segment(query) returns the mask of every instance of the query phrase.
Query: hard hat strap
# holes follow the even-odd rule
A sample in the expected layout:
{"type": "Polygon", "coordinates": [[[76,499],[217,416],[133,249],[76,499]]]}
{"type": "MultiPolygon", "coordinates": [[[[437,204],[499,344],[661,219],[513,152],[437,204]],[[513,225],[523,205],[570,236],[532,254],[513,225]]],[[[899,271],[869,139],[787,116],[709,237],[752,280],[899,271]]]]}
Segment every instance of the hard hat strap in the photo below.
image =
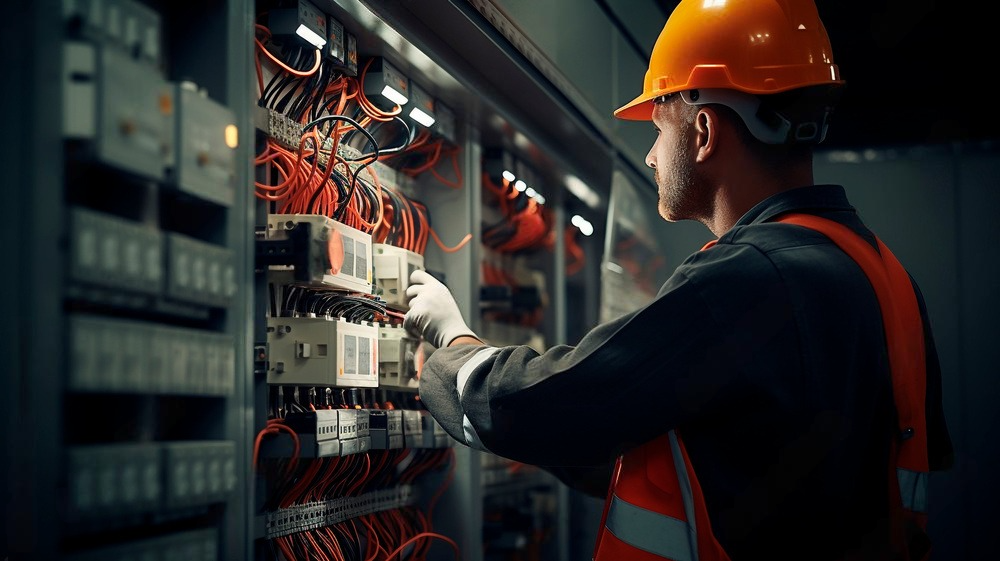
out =
{"type": "Polygon", "coordinates": [[[772,99],[781,98],[785,102],[785,94],[771,94],[764,97],[731,89],[711,88],[680,91],[680,95],[684,102],[690,105],[721,104],[729,107],[738,114],[754,137],[767,144],[818,144],[825,138],[833,105],[822,99],[812,98],[809,103],[770,103],[772,99]]]}

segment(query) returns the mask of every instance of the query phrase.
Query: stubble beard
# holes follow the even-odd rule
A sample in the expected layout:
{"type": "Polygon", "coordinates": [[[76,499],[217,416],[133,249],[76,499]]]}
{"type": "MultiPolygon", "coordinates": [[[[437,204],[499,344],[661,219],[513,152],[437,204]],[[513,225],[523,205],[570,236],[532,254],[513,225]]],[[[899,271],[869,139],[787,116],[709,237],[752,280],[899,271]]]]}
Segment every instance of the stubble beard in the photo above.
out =
{"type": "Polygon", "coordinates": [[[661,216],[667,221],[672,222],[689,219],[700,219],[705,209],[704,203],[698,195],[693,166],[691,162],[691,150],[686,142],[680,142],[672,158],[667,166],[658,167],[655,172],[655,177],[658,188],[658,209],[661,216]]]}

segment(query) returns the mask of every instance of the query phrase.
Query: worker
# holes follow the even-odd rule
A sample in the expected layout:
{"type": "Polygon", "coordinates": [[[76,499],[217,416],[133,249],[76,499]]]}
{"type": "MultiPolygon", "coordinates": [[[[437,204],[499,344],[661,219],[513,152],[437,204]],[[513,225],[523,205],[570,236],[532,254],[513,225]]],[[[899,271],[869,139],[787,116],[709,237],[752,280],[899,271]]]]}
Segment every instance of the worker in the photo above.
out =
{"type": "Polygon", "coordinates": [[[926,483],[931,472],[951,466],[952,449],[942,409],[940,367],[923,298],[909,274],[879,293],[876,279],[892,274],[865,269],[860,258],[843,248],[853,239],[881,265],[892,253],[865,225],[839,185],[815,185],[812,162],[814,147],[823,140],[844,86],[814,0],[680,0],[653,47],[641,95],[614,112],[619,119],[652,121],[656,136],[645,160],[656,178],[659,214],[667,221],[694,220],[705,224],[718,239],[686,258],[646,306],[591,329],[575,346],[558,345],[540,353],[528,346],[492,347],[469,328],[447,287],[423,270],[411,273],[405,327],[438,347],[423,365],[419,395],[429,411],[458,442],[516,461],[542,466],[573,487],[606,500],[594,555],[596,561],[645,560],[926,559],[931,548],[926,525],[926,483]],[[895,308],[908,292],[914,312],[907,320],[895,321],[895,308]],[[916,351],[907,372],[893,352],[916,351]],[[902,467],[903,449],[913,453],[915,468],[902,467]],[[839,228],[839,237],[816,229],[819,222],[839,228]],[[785,221],[789,214],[806,217],[803,225],[785,221]]]}

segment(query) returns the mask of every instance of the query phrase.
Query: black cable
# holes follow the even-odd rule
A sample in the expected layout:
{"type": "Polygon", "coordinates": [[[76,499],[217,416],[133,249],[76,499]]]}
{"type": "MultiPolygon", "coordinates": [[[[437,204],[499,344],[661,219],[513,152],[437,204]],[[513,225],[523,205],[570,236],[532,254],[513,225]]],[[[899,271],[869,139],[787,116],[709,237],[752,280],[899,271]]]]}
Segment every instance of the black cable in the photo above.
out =
{"type": "MultiPolygon", "coordinates": [[[[405,120],[398,116],[393,116],[392,121],[379,121],[375,128],[377,133],[386,123],[393,122],[397,122],[402,126],[404,133],[404,140],[400,145],[390,148],[385,148],[377,151],[378,157],[403,152],[409,145],[415,137],[414,129],[411,129],[405,120]]],[[[364,129],[356,130],[351,132],[345,140],[349,145],[353,140],[353,136],[355,132],[365,132],[369,142],[372,146],[378,146],[377,142],[374,137],[374,134],[364,129]]],[[[356,160],[364,159],[367,155],[365,152],[368,147],[368,143],[357,149],[364,154],[356,160]]]]}
{"type": "MultiPolygon", "coordinates": [[[[371,142],[374,148],[373,159],[362,164],[353,172],[349,188],[344,203],[335,210],[333,218],[339,221],[342,217],[353,196],[356,186],[358,176],[363,169],[378,159],[380,152],[378,145],[372,135],[354,119],[340,115],[326,115],[313,120],[302,127],[304,132],[323,123],[329,121],[340,121],[347,122],[366,135],[371,142]]],[[[314,193],[309,202],[308,208],[312,208],[322,190],[323,186],[320,186],[314,193]]],[[[361,158],[346,161],[353,162],[360,161],[361,158]]]]}
{"type": "MultiPolygon", "coordinates": [[[[326,91],[333,82],[342,78],[343,74],[341,71],[336,71],[329,69],[325,74],[325,80],[322,87],[318,94],[314,97],[312,105],[309,115],[310,119],[316,119],[324,113],[323,109],[329,105],[324,98],[326,91]]],[[[340,96],[332,97],[334,104],[340,96]]]]}
{"type": "MultiPolygon", "coordinates": [[[[297,76],[292,74],[287,74],[289,80],[282,83],[282,92],[289,85],[293,85],[274,105],[275,110],[283,114],[287,115],[286,108],[302,85],[310,78],[308,77],[297,76]]],[[[290,66],[294,68],[301,64],[306,56],[306,50],[301,46],[296,46],[295,65],[290,66]]]]}

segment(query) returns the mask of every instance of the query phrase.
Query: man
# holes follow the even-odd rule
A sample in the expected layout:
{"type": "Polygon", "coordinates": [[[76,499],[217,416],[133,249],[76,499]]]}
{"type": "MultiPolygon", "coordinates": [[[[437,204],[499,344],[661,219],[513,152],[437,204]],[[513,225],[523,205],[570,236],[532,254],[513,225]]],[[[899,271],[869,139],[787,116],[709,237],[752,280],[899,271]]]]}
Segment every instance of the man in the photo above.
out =
{"type": "Polygon", "coordinates": [[[926,496],[926,472],[950,465],[951,447],[941,408],[940,369],[924,305],[916,285],[902,287],[919,305],[918,345],[925,351],[926,374],[916,406],[924,469],[917,473],[898,468],[898,451],[915,432],[896,415],[901,396],[892,373],[881,306],[868,273],[830,237],[806,227],[780,222],[790,212],[829,219],[860,235],[868,252],[877,247],[876,237],[864,225],[838,185],[813,185],[812,149],[825,135],[829,116],[843,86],[813,0],[680,1],[655,44],[642,95],[615,112],[618,118],[652,121],[658,135],[645,161],[655,172],[660,213],[666,221],[698,220],[720,239],[681,264],[648,306],[591,330],[576,346],[557,346],[541,354],[525,346],[496,348],[482,343],[468,327],[446,287],[424,272],[412,273],[406,326],[438,347],[423,366],[420,394],[429,411],[458,441],[517,461],[544,466],[568,483],[608,501],[594,559],[919,559],[930,548],[921,519],[926,496]]]}

